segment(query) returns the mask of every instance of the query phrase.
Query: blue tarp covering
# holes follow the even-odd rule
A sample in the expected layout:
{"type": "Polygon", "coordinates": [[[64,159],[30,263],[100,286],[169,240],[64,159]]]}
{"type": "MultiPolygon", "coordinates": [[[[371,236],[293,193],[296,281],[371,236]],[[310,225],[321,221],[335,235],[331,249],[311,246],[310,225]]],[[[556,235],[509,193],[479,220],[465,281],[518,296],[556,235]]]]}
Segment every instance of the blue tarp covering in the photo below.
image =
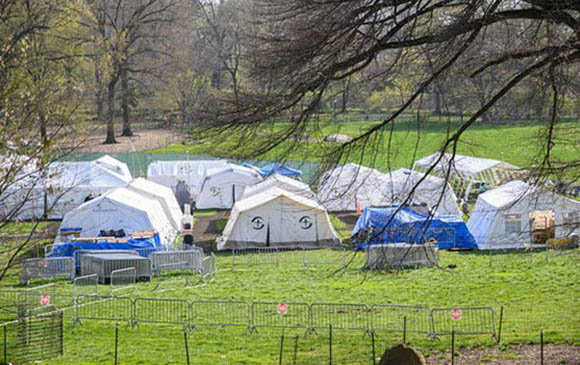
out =
{"type": "Polygon", "coordinates": [[[119,243],[112,243],[104,241],[90,242],[77,242],[69,241],[65,243],[55,244],[53,250],[50,255],[50,257],[74,257],[75,251],[80,250],[131,250],[141,248],[155,248],[161,246],[158,234],[155,234],[153,238],[131,239],[127,242],[119,243]]]}
{"type": "Polygon", "coordinates": [[[262,177],[266,177],[275,173],[286,176],[293,177],[301,176],[303,171],[293,169],[289,167],[275,163],[270,164],[265,166],[261,168],[258,168],[245,162],[242,166],[243,166],[255,169],[262,177]]]}
{"type": "Polygon", "coordinates": [[[437,215],[429,217],[404,206],[393,218],[398,207],[366,207],[359,218],[351,236],[356,237],[359,243],[357,249],[365,248],[369,244],[378,244],[404,242],[409,243],[424,243],[433,237],[438,243],[439,249],[460,248],[478,248],[474,238],[461,218],[457,216],[449,216],[437,215]],[[367,231],[366,238],[361,239],[367,231]]]}

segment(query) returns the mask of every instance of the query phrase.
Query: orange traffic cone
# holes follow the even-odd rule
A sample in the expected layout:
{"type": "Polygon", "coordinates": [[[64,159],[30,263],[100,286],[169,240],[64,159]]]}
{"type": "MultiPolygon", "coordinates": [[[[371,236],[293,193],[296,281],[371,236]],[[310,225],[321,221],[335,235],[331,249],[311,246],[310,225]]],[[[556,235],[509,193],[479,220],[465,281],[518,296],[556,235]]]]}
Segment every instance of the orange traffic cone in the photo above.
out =
{"type": "Polygon", "coordinates": [[[360,203],[357,203],[357,207],[356,212],[357,214],[361,214],[361,210],[360,203]]]}

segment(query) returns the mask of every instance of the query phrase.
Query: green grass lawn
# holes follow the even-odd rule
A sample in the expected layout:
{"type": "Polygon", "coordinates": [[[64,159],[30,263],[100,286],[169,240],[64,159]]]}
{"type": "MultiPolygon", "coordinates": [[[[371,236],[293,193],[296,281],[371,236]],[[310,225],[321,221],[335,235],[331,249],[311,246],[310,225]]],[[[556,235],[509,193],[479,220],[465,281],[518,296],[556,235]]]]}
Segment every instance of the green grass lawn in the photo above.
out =
{"type": "MultiPolygon", "coordinates": [[[[464,133],[458,146],[457,153],[480,157],[504,160],[517,166],[528,168],[537,163],[544,150],[538,139],[544,132],[544,124],[535,123],[502,125],[488,124],[475,124],[464,133]]],[[[391,129],[387,129],[381,133],[383,137],[375,161],[374,153],[367,151],[362,158],[362,164],[385,170],[390,166],[392,169],[412,166],[413,161],[437,151],[448,134],[448,124],[433,119],[419,123],[413,120],[400,120],[393,125],[392,137],[389,141],[391,129]],[[386,153],[390,142],[390,153],[386,153]]],[[[286,124],[279,123],[269,127],[263,127],[262,136],[255,136],[241,143],[239,134],[222,135],[207,139],[207,143],[188,146],[176,144],[152,151],[159,153],[183,153],[187,151],[193,154],[201,154],[232,158],[247,154],[253,149],[268,140],[267,134],[281,130],[286,124]]],[[[302,142],[297,145],[295,142],[285,142],[260,158],[302,161],[323,161],[338,144],[323,142],[302,142]]],[[[580,128],[577,123],[565,122],[558,125],[555,131],[555,144],[551,152],[554,161],[569,161],[580,157],[580,141],[572,136],[580,135],[580,128]]],[[[331,133],[340,133],[355,137],[370,127],[377,125],[377,120],[367,122],[349,122],[341,123],[321,122],[319,127],[306,132],[313,137],[320,139],[331,133]]],[[[352,152],[346,159],[347,162],[361,162],[361,154],[352,152]]],[[[454,122],[449,125],[449,132],[453,133],[461,124],[454,122]]]]}
{"type": "MultiPolygon", "coordinates": [[[[580,285],[578,279],[580,268],[580,253],[577,249],[572,255],[553,258],[546,263],[546,252],[535,253],[533,263],[528,260],[510,261],[489,266],[489,256],[482,252],[441,252],[441,266],[445,269],[429,268],[402,271],[372,272],[359,270],[364,258],[358,255],[346,271],[335,272],[335,267],[315,267],[305,270],[299,265],[281,265],[278,270],[270,266],[231,267],[231,255],[218,255],[218,276],[208,282],[185,288],[182,283],[165,283],[161,290],[153,291],[154,283],[138,283],[138,292],[130,295],[145,297],[178,298],[190,300],[225,300],[291,302],[381,303],[390,304],[425,305],[432,307],[491,306],[495,309],[497,325],[500,306],[505,307],[502,334],[502,347],[509,350],[509,344],[538,342],[540,329],[544,330],[545,342],[580,344],[580,285]],[[446,268],[453,263],[454,269],[446,268]]],[[[213,328],[205,327],[189,333],[189,349],[193,364],[275,364],[278,360],[282,330],[260,330],[258,334],[247,335],[242,328],[213,328]]],[[[183,329],[179,326],[141,324],[135,329],[126,328],[125,323],[120,323],[119,359],[121,363],[184,363],[185,355],[183,329]]],[[[68,323],[65,327],[65,355],[47,363],[112,363],[114,347],[114,323],[84,320],[82,325],[74,327],[68,323]]],[[[305,336],[303,330],[286,330],[284,346],[285,363],[291,363],[296,335],[298,339],[297,363],[315,364],[328,362],[328,333],[321,333],[305,336]]],[[[333,356],[336,363],[370,364],[370,340],[360,331],[334,331],[333,336],[333,356]]],[[[427,339],[422,335],[409,334],[407,340],[424,351],[427,356],[441,357],[451,344],[446,337],[436,340],[427,339]]],[[[457,346],[478,347],[492,345],[489,336],[457,337],[457,346]]],[[[377,353],[382,353],[386,347],[400,341],[400,334],[379,333],[377,339],[377,353]]],[[[71,284],[63,280],[58,282],[59,292],[72,292],[71,284]]],[[[100,294],[105,294],[108,288],[101,285],[100,294]]],[[[46,281],[38,281],[32,284],[41,284],[46,281]]],[[[15,284],[14,280],[3,284],[15,284]]]]}

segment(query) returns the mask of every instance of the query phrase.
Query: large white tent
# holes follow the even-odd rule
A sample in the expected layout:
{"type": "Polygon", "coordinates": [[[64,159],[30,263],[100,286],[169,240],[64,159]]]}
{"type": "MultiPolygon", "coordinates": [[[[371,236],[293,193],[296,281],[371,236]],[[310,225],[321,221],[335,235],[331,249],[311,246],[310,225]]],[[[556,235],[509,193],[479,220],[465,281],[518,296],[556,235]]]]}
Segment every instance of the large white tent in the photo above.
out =
{"type": "Polygon", "coordinates": [[[435,177],[429,175],[425,177],[423,173],[403,168],[384,175],[383,179],[385,183],[382,193],[382,205],[397,205],[403,203],[411,193],[412,189],[415,187],[411,199],[407,204],[411,206],[423,206],[430,212],[442,215],[460,215],[457,202],[457,198],[450,185],[446,183],[444,179],[435,177]],[[423,177],[424,179],[418,186],[414,187],[423,177]]]}
{"type": "Polygon", "coordinates": [[[377,170],[351,163],[337,167],[326,172],[319,183],[317,196],[319,201],[330,211],[356,211],[358,206],[362,209],[367,206],[382,204],[383,191],[385,183],[383,174],[377,170]]]}
{"type": "Polygon", "coordinates": [[[434,175],[444,177],[449,170],[449,182],[458,195],[462,196],[467,199],[475,184],[484,183],[490,187],[494,187],[522,176],[524,171],[518,167],[503,161],[475,157],[469,156],[445,153],[441,156],[441,152],[437,152],[416,161],[412,169],[424,172],[435,165],[432,171],[434,175]],[[436,162],[441,157],[438,163],[436,162]]]}
{"type": "MultiPolygon", "coordinates": [[[[147,171],[147,179],[170,188],[177,196],[181,187],[185,188],[190,196],[190,200],[196,200],[201,185],[205,177],[211,169],[219,168],[223,168],[227,166],[227,160],[185,160],[181,161],[156,161],[149,164],[147,171]]],[[[185,202],[180,201],[180,204],[187,203],[191,203],[191,201],[185,202]]]]}
{"type": "Polygon", "coordinates": [[[299,195],[309,199],[316,199],[316,195],[312,191],[308,185],[300,181],[278,174],[273,174],[262,181],[246,188],[243,195],[243,199],[267,190],[273,187],[277,187],[297,195],[299,195]]]}
{"type": "Polygon", "coordinates": [[[235,202],[242,199],[245,188],[262,181],[262,177],[253,169],[233,164],[228,164],[224,167],[218,167],[209,171],[203,180],[196,201],[196,208],[201,209],[209,209],[213,208],[224,209],[231,209],[235,202]]]}
{"type": "Polygon", "coordinates": [[[181,230],[181,225],[183,214],[173,193],[170,188],[150,181],[142,178],[137,178],[127,185],[127,189],[131,190],[146,196],[156,199],[161,205],[165,214],[170,220],[175,230],[181,230]]]}
{"type": "Polygon", "coordinates": [[[313,200],[291,193],[276,187],[267,190],[236,202],[222,236],[218,240],[218,249],[221,250],[242,247],[323,247],[337,245],[340,241],[331,223],[325,208],[313,200]]]}
{"type": "Polygon", "coordinates": [[[479,195],[478,199],[467,224],[480,249],[501,249],[522,247],[531,241],[531,224],[530,214],[536,211],[553,211],[556,239],[580,234],[580,202],[569,199],[557,194],[534,187],[524,182],[515,180],[479,195]]]}
{"type": "MultiPolygon", "coordinates": [[[[81,228],[80,237],[98,237],[100,230],[123,230],[129,236],[133,231],[150,230],[158,232],[161,244],[170,244],[178,233],[170,219],[166,215],[163,207],[159,200],[149,194],[143,194],[134,190],[123,187],[110,191],[106,194],[87,202],[72,210],[65,215],[61,224],[61,228],[81,228]]],[[[62,242],[63,238],[59,234],[54,242],[62,242]]]]}
{"type": "Polygon", "coordinates": [[[22,204],[22,208],[14,219],[40,219],[46,212],[49,219],[61,219],[65,213],[80,205],[91,195],[95,197],[115,188],[127,185],[131,180],[130,172],[125,164],[108,156],[104,156],[97,160],[85,162],[54,162],[42,171],[35,171],[27,175],[19,177],[19,182],[13,186],[6,193],[10,198],[3,202],[3,211],[9,211],[16,204],[22,204]]]}

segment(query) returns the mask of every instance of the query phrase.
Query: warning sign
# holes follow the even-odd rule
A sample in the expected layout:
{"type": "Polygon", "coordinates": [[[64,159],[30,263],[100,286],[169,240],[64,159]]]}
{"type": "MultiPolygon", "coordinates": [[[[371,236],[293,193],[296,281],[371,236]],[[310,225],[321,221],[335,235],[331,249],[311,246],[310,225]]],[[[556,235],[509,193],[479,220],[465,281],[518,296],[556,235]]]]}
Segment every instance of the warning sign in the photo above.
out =
{"type": "Polygon", "coordinates": [[[46,263],[45,260],[41,260],[40,263],[40,267],[46,267],[46,263]]]}
{"type": "Polygon", "coordinates": [[[451,313],[451,319],[454,320],[460,320],[461,318],[461,310],[459,309],[451,309],[450,315],[451,313]]]}
{"type": "Polygon", "coordinates": [[[287,312],[287,304],[283,303],[280,303],[278,306],[278,313],[282,315],[285,315],[287,312]]]}
{"type": "Polygon", "coordinates": [[[48,295],[41,295],[40,302],[41,305],[45,306],[50,304],[50,296],[48,295]]]}

